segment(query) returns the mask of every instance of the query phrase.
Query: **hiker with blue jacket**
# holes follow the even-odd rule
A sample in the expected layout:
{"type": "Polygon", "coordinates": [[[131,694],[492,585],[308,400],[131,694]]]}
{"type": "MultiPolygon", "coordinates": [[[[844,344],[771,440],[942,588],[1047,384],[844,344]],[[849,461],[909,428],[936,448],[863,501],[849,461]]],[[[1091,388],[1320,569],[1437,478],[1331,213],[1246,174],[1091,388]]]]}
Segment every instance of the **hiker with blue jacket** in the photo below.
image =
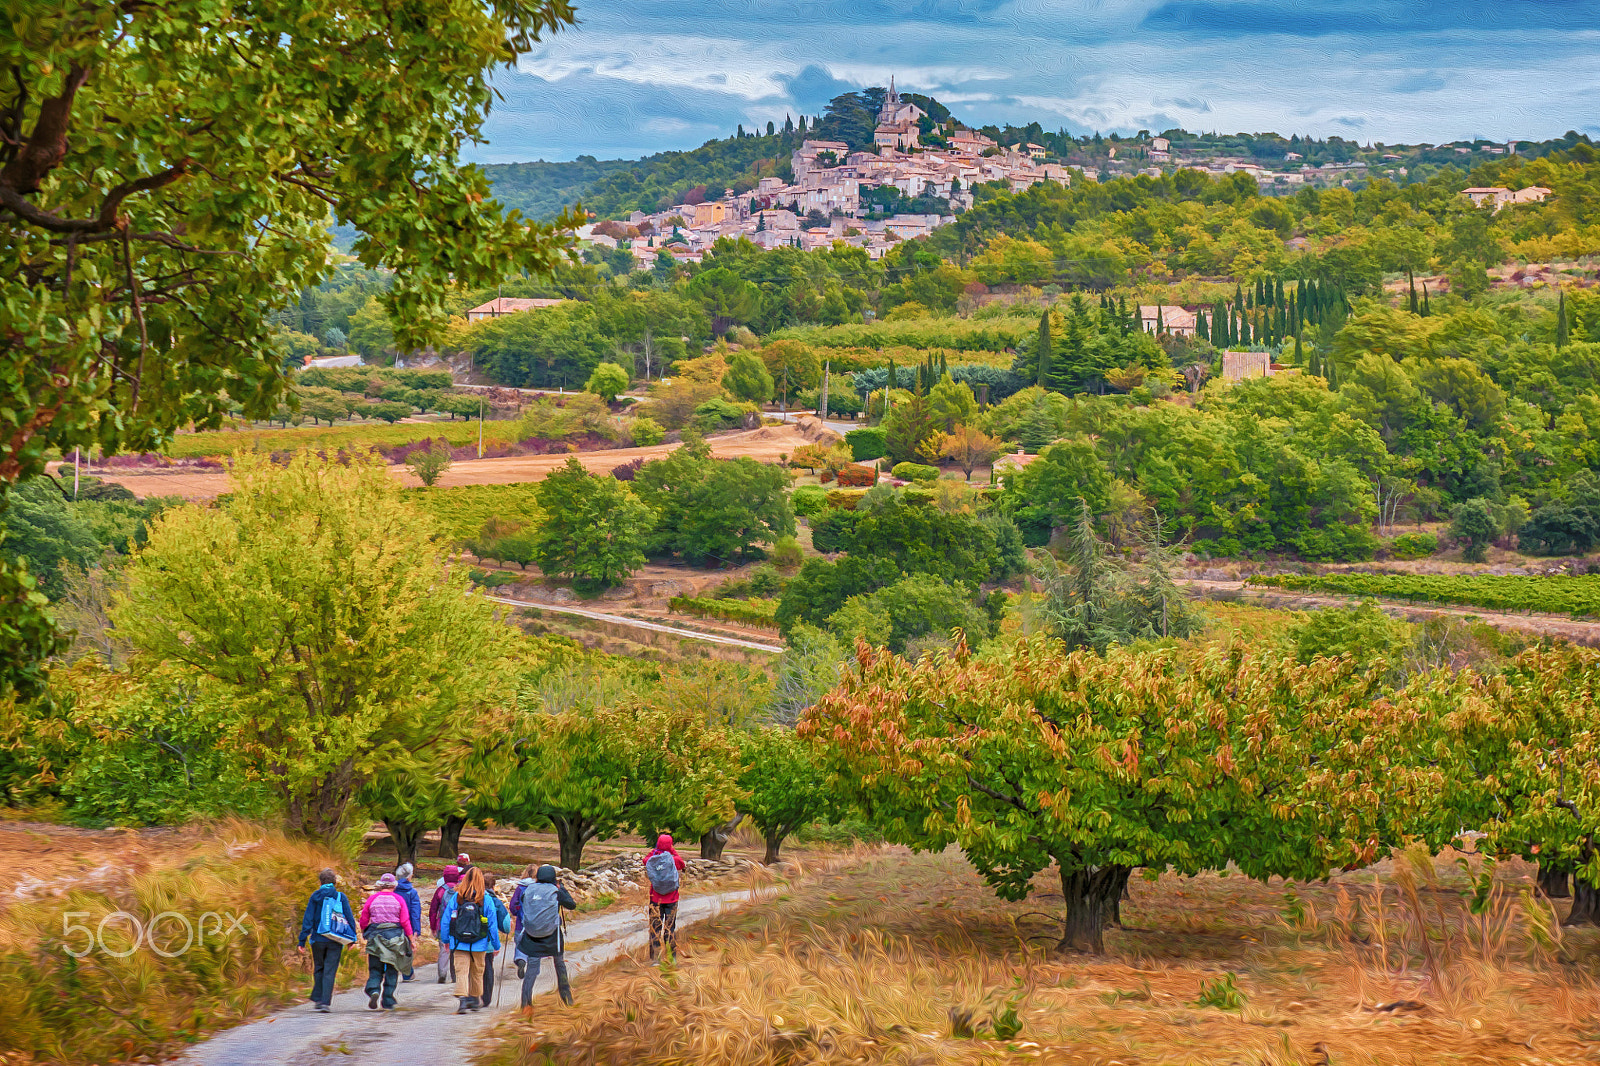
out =
{"type": "Polygon", "coordinates": [[[664,833],[659,835],[655,849],[648,853],[644,862],[645,873],[650,884],[649,899],[649,950],[651,962],[656,960],[664,944],[670,958],[676,956],[676,916],[680,895],[681,872],[685,869],[685,863],[675,850],[672,836],[664,833]]]}
{"type": "Polygon", "coordinates": [[[319,871],[320,887],[310,895],[298,939],[298,951],[303,954],[309,939],[312,951],[313,986],[310,996],[315,1012],[328,1013],[343,949],[357,941],[356,919],[348,899],[336,886],[337,874],[329,868],[319,871]]]}
{"type": "MultiPolygon", "coordinates": [[[[492,912],[490,916],[491,923],[499,932],[502,938],[508,936],[513,928],[508,906],[494,893],[497,877],[492,873],[485,871],[483,875],[485,887],[485,909],[492,912]]],[[[486,1005],[492,1004],[495,996],[495,968],[498,957],[498,948],[487,954],[485,961],[482,1002],[486,1005]]]]}
{"type": "Polygon", "coordinates": [[[560,909],[576,910],[576,902],[567,889],[557,884],[557,873],[554,866],[545,863],[539,867],[532,883],[523,885],[520,891],[521,930],[516,942],[517,952],[528,961],[523,975],[520,1003],[522,1007],[531,1007],[533,986],[539,975],[541,957],[552,958],[559,993],[564,1003],[570,1006],[573,1002],[564,955],[564,930],[560,909]]]}
{"type": "Polygon", "coordinates": [[[439,931],[442,946],[449,951],[456,978],[455,990],[459,1003],[457,1015],[479,1010],[484,1004],[484,972],[488,954],[500,949],[498,912],[495,904],[487,903],[484,877],[481,869],[475,867],[468,870],[453,892],[445,897],[439,931]]]}
{"type": "MultiPolygon", "coordinates": [[[[420,894],[412,882],[415,867],[410,863],[403,863],[395,871],[396,884],[394,891],[406,902],[413,938],[419,938],[422,928],[422,906],[420,894]]],[[[406,982],[414,981],[415,976],[414,972],[406,972],[402,979],[406,982]]]]}

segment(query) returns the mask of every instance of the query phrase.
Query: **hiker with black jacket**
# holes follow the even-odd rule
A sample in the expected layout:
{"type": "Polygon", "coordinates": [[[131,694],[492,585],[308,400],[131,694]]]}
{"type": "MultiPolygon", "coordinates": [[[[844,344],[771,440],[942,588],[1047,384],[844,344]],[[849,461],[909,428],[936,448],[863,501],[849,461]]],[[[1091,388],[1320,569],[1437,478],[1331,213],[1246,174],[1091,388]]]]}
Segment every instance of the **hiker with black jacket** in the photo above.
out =
{"type": "Polygon", "coordinates": [[[559,994],[565,1004],[573,1003],[564,955],[564,931],[559,909],[575,910],[577,905],[568,890],[557,883],[557,873],[554,865],[544,864],[538,868],[534,882],[523,886],[520,893],[521,931],[516,944],[519,953],[526,958],[527,964],[523,978],[520,1003],[522,1007],[531,1007],[533,987],[540,973],[540,958],[552,957],[559,994]]]}

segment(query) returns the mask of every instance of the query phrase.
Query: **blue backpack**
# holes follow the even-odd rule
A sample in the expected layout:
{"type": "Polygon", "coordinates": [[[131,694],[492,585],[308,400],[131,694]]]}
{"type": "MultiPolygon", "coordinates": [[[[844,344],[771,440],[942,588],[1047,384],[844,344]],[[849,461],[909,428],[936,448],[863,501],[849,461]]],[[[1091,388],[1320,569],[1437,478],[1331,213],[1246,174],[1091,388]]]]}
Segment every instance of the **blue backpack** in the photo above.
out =
{"type": "Polygon", "coordinates": [[[355,943],[357,939],[357,933],[345,916],[344,894],[337,892],[324,899],[315,932],[328,940],[347,945],[355,943]]]}

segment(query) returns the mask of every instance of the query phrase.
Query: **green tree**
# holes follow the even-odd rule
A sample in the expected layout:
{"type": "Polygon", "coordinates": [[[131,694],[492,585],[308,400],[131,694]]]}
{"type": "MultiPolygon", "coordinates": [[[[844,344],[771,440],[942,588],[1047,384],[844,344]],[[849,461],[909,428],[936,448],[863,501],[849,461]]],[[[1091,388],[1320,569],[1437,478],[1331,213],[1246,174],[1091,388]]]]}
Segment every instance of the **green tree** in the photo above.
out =
{"type": "Polygon", "coordinates": [[[821,375],[821,363],[813,349],[798,340],[778,340],[767,343],[762,349],[761,357],[773,380],[786,409],[790,393],[817,385],[821,375]]]}
{"type": "Polygon", "coordinates": [[[584,387],[586,391],[599,397],[608,404],[613,403],[619,394],[626,391],[630,382],[627,371],[614,363],[599,363],[589,377],[584,387]]]}
{"type": "Polygon", "coordinates": [[[739,740],[744,769],[738,783],[747,796],[739,802],[739,811],[748,815],[763,837],[766,847],[763,863],[771,866],[779,861],[781,844],[794,831],[827,814],[835,805],[826,770],[812,757],[809,745],[799,740],[791,730],[780,726],[763,726],[741,734],[739,740]]]}
{"type": "Polygon", "coordinates": [[[719,336],[726,333],[732,326],[751,322],[760,310],[760,289],[725,267],[715,267],[696,274],[684,288],[685,294],[700,303],[711,317],[713,332],[719,336]]]}
{"type": "Polygon", "coordinates": [[[525,829],[555,827],[562,868],[581,869],[584,846],[593,839],[607,839],[629,828],[651,835],[659,828],[692,840],[730,817],[739,798],[739,750],[729,734],[688,709],[663,710],[626,695],[617,700],[550,713],[531,705],[515,727],[514,763],[494,803],[495,819],[525,829]]]}
{"type": "Polygon", "coordinates": [[[761,404],[770,400],[774,390],[774,379],[758,357],[751,352],[741,351],[733,354],[728,363],[728,369],[722,380],[723,387],[738,400],[761,404]]]}
{"type": "Polygon", "coordinates": [[[930,574],[915,574],[870,593],[851,597],[828,618],[828,627],[840,640],[849,644],[859,640],[886,647],[898,654],[951,643],[953,630],[961,630],[965,643],[975,647],[988,639],[991,621],[966,588],[930,574]]]}
{"type": "Polygon", "coordinates": [[[98,560],[105,547],[95,535],[84,512],[65,499],[57,483],[40,477],[24,483],[10,494],[5,515],[4,539],[0,543],[0,557],[11,563],[20,565],[37,578],[39,589],[53,600],[59,598],[64,590],[62,568],[64,564],[87,568],[98,560]]]}
{"type": "Polygon", "coordinates": [[[729,460],[712,459],[703,441],[689,442],[666,458],[645,463],[634,477],[634,492],[659,515],[649,550],[679,555],[699,565],[709,560],[729,562],[758,554],[758,545],[775,543],[779,538],[795,535],[795,519],[787,492],[791,476],[782,468],[745,457],[729,460]]]}
{"type": "Polygon", "coordinates": [[[425,487],[432,487],[437,481],[452,465],[452,453],[448,445],[440,442],[435,442],[426,448],[411,452],[407,457],[406,464],[413,474],[419,478],[425,487]]]}
{"type": "Polygon", "coordinates": [[[1487,546],[1501,535],[1501,528],[1490,502],[1482,497],[1474,497],[1458,505],[1452,514],[1451,536],[1463,543],[1463,558],[1469,562],[1485,562],[1487,546]]]}
{"type": "Polygon", "coordinates": [[[283,468],[249,455],[234,460],[232,498],[221,508],[186,507],[164,513],[128,570],[127,589],[112,615],[143,655],[184,666],[222,688],[232,703],[229,740],[253,772],[278,792],[291,831],[330,839],[343,828],[355,790],[393,760],[443,742],[497,695],[497,667],[511,633],[482,597],[470,594],[464,569],[448,566],[431,541],[429,523],[400,499],[399,486],[380,463],[359,457],[346,465],[301,454],[283,468]]]}
{"type": "Polygon", "coordinates": [[[533,559],[546,574],[571,577],[577,590],[594,591],[616,585],[645,562],[644,546],[657,516],[648,505],[635,498],[624,484],[611,477],[591,475],[573,456],[537,486],[534,497],[545,517],[533,537],[533,559]]]}
{"type": "Polygon", "coordinates": [[[1036,384],[1041,388],[1048,388],[1052,378],[1053,369],[1052,365],[1053,353],[1051,330],[1050,312],[1047,307],[1041,314],[1036,344],[1037,377],[1036,384]]]}
{"type": "Polygon", "coordinates": [[[923,457],[922,450],[939,433],[940,421],[933,411],[930,399],[923,395],[913,394],[903,402],[897,401],[894,407],[885,414],[882,424],[885,434],[885,443],[888,457],[895,463],[916,461],[923,457]]]}
{"type": "MultiPolygon", "coordinates": [[[[97,8],[46,0],[0,40],[0,61],[15,74],[0,91],[0,212],[9,221],[0,238],[0,390],[8,416],[0,441],[0,491],[43,471],[47,455],[96,444],[107,452],[157,450],[182,426],[215,427],[237,404],[249,418],[273,417],[289,384],[280,359],[269,358],[271,317],[333,270],[335,253],[325,230],[330,217],[358,232],[351,252],[368,268],[393,268],[393,283],[382,298],[399,346],[409,350],[433,339],[446,322],[441,297],[451,286],[492,283],[506,272],[547,272],[572,242],[550,223],[530,225],[493,201],[483,172],[460,164],[460,147],[477,138],[489,101],[488,72],[532,50],[538,38],[574,21],[567,0],[444,7],[420,1],[341,0],[316,7],[220,8],[203,1],[97,8]]],[[[37,663],[58,641],[27,578],[10,567],[0,571],[0,683],[37,685],[37,663]]]]}
{"type": "Polygon", "coordinates": [[[394,332],[388,315],[378,297],[373,296],[351,317],[348,345],[368,358],[379,359],[394,346],[394,332]]]}

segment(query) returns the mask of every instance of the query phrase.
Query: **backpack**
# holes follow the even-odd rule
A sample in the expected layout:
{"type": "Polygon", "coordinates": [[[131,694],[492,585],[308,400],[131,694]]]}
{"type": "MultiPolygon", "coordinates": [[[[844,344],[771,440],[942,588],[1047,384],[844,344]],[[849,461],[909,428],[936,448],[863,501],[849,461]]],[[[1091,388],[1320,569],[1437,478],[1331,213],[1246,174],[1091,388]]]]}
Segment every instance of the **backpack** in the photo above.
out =
{"type": "Polygon", "coordinates": [[[666,895],[678,891],[680,882],[679,873],[672,852],[658,851],[648,857],[645,863],[645,871],[652,888],[657,894],[666,895]]]}
{"type": "Polygon", "coordinates": [[[451,919],[449,930],[451,937],[459,944],[468,944],[487,939],[490,931],[489,922],[481,902],[475,903],[462,900],[458,895],[456,909],[451,919]]]}
{"type": "Polygon", "coordinates": [[[553,884],[537,883],[524,887],[521,901],[524,934],[535,939],[546,937],[555,932],[559,925],[558,885],[553,884]]]}
{"type": "Polygon", "coordinates": [[[316,934],[330,941],[346,945],[356,943],[357,935],[344,913],[344,897],[341,893],[335,892],[324,899],[316,927],[316,934]]]}

